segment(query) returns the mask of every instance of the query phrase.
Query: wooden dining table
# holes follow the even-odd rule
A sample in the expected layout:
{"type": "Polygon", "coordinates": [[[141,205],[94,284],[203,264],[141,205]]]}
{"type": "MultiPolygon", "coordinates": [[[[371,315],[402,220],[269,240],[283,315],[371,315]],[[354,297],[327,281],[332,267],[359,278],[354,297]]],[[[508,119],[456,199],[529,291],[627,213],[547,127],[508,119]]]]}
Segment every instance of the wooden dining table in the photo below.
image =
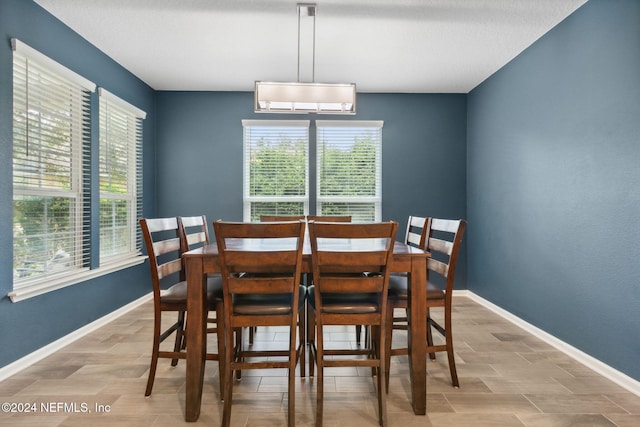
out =
{"type": "MultiPolygon", "coordinates": [[[[186,335],[187,342],[186,357],[186,388],[185,421],[196,421],[200,415],[206,357],[206,346],[207,314],[206,282],[208,273],[220,272],[217,244],[210,244],[203,247],[189,251],[183,254],[187,272],[187,310],[186,335]]],[[[426,415],[426,324],[427,317],[426,304],[426,261],[428,254],[424,251],[401,242],[395,242],[391,267],[392,272],[408,273],[410,283],[409,290],[408,313],[410,326],[408,336],[411,394],[411,401],[414,413],[418,415],[426,415]]],[[[303,255],[303,272],[308,273],[312,272],[312,266],[310,245],[305,244],[303,255]]]]}

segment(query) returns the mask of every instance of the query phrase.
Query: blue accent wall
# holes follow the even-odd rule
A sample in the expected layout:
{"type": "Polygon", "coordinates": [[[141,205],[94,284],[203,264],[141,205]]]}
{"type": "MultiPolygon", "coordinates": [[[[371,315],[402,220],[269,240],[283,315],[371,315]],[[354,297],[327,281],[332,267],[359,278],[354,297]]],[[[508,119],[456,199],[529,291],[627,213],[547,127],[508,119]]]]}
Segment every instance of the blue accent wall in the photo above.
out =
{"type": "MultiPolygon", "coordinates": [[[[382,219],[399,221],[398,239],[403,240],[408,216],[415,215],[466,218],[466,94],[358,94],[357,116],[257,114],[253,113],[253,92],[159,92],[157,106],[157,185],[160,190],[157,195],[158,215],[165,216],[206,214],[209,224],[217,219],[242,221],[243,207],[243,130],[241,120],[246,119],[277,120],[311,120],[310,139],[310,211],[315,213],[315,120],[384,120],[382,132],[383,144],[382,164],[383,192],[382,219]]],[[[466,285],[466,255],[463,250],[456,276],[456,286],[463,289],[466,285]]]]}
{"type": "MultiPolygon", "coordinates": [[[[30,0],[1,0],[0,5],[0,201],[0,242],[0,368],[150,292],[151,288],[148,265],[144,264],[13,304],[6,295],[13,289],[12,258],[12,131],[12,52],[9,39],[17,38],[81,75],[147,112],[147,118],[144,123],[144,210],[147,215],[153,214],[155,200],[154,189],[155,94],[152,89],[30,0]]],[[[96,120],[93,127],[94,160],[97,152],[97,93],[92,96],[92,111],[96,120]]],[[[92,226],[97,228],[97,194],[91,200],[96,213],[92,216],[92,226]]],[[[98,260],[95,256],[91,264],[96,265],[98,260]]],[[[98,186],[94,185],[91,190],[98,191],[98,186]]],[[[96,181],[99,176],[95,172],[93,177],[96,181]]],[[[94,229],[91,236],[98,236],[94,229]]]]}
{"type": "Polygon", "coordinates": [[[468,97],[468,247],[469,289],[523,319],[626,374],[640,381],[640,79],[640,1],[618,0],[591,0],[506,66],[471,92],[468,97]]]}

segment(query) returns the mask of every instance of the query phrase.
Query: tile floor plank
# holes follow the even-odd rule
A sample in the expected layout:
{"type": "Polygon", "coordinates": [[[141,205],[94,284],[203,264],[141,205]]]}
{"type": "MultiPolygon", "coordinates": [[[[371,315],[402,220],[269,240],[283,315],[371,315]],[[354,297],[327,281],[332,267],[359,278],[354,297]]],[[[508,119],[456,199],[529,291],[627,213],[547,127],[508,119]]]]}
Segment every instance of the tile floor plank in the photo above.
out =
{"type": "MultiPolygon", "coordinates": [[[[503,426],[508,427],[614,426],[627,427],[640,425],[640,397],[632,394],[467,298],[454,298],[454,341],[460,389],[451,387],[446,355],[439,354],[436,361],[427,361],[427,416],[414,416],[409,401],[408,360],[406,356],[392,357],[388,411],[389,427],[503,426]]],[[[183,360],[173,369],[168,360],[159,360],[152,397],[144,398],[150,356],[153,313],[151,302],[141,306],[0,383],[0,401],[17,404],[35,403],[38,411],[30,413],[0,413],[0,425],[57,427],[92,426],[172,427],[179,425],[219,425],[222,411],[219,391],[217,362],[207,362],[201,416],[197,423],[184,423],[185,379],[185,364],[183,360]]],[[[373,427],[378,426],[374,383],[369,369],[336,368],[326,370],[324,425],[328,427],[373,427]]],[[[231,424],[239,427],[286,426],[287,389],[286,370],[244,371],[242,380],[234,384],[234,403],[231,424]]],[[[298,378],[296,382],[296,425],[313,427],[315,414],[315,381],[310,378],[298,378]]],[[[287,342],[286,330],[275,328],[259,328],[254,346],[273,347],[287,342]]],[[[335,327],[327,335],[329,346],[356,345],[354,329],[335,327]]],[[[395,331],[394,346],[406,345],[406,332],[395,331]]],[[[215,337],[209,337],[208,346],[216,346],[215,337]]]]}

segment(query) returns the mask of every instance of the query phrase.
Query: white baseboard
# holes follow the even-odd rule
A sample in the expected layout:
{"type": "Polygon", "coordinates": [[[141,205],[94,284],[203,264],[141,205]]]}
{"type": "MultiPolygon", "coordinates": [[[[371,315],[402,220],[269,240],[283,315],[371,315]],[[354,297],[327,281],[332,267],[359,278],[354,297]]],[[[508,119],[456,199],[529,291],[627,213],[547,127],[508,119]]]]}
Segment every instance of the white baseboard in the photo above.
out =
{"type": "Polygon", "coordinates": [[[525,321],[498,306],[468,290],[453,291],[453,296],[462,296],[467,297],[488,309],[559,350],[606,378],[610,380],[634,394],[640,396],[640,382],[634,379],[591,356],[557,338],[525,321]]]}
{"type": "Polygon", "coordinates": [[[66,346],[84,336],[90,333],[134,309],[153,298],[153,294],[150,293],[86,325],[51,343],[1,368],[0,369],[0,381],[1,381],[23,370],[66,346]]]}

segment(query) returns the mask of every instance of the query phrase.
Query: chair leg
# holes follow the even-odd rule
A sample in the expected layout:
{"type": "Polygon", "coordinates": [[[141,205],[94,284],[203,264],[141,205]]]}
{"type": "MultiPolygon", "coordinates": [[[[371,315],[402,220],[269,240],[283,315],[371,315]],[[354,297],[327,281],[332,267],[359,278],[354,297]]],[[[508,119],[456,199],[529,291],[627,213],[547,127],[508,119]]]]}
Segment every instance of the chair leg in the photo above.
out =
{"type": "Polygon", "coordinates": [[[299,356],[297,350],[296,352],[297,360],[300,365],[300,375],[303,379],[306,375],[306,346],[307,342],[306,333],[307,328],[306,321],[307,316],[303,306],[303,310],[299,311],[298,316],[298,322],[299,346],[299,356]]]}
{"type": "Polygon", "coordinates": [[[356,336],[356,341],[359,346],[361,343],[361,337],[362,325],[357,325],[355,326],[356,336]]]}
{"type": "Polygon", "coordinates": [[[226,358],[226,346],[225,341],[226,339],[224,323],[224,317],[222,300],[218,300],[216,304],[217,332],[218,358],[219,382],[221,400],[224,400],[224,381],[226,370],[226,366],[225,362],[226,358]]]}
{"type": "MultiPolygon", "coordinates": [[[[174,352],[178,353],[183,347],[183,343],[186,349],[186,343],[184,331],[185,319],[185,311],[180,311],[178,315],[178,326],[176,330],[176,334],[174,348],[174,352]]],[[[171,360],[171,366],[176,366],[179,359],[175,358],[171,360]]]]}
{"type": "MultiPolygon", "coordinates": [[[[426,338],[428,348],[433,346],[433,338],[431,325],[429,322],[430,316],[430,312],[428,307],[427,310],[427,322],[426,329],[427,333],[426,338]]],[[[435,352],[430,352],[428,357],[432,360],[435,360],[436,358],[435,352]]]]}
{"type": "Polygon", "coordinates": [[[323,335],[322,326],[318,326],[316,336],[316,346],[315,357],[317,368],[317,375],[316,379],[317,383],[316,424],[315,422],[316,427],[322,427],[323,423],[323,385],[324,363],[323,340],[323,335]]]}
{"type": "Polygon", "coordinates": [[[148,380],[145,393],[146,397],[150,396],[154,383],[155,376],[158,360],[160,340],[161,328],[161,314],[157,311],[154,316],[154,333],[152,354],[148,380]]]}
{"type": "Polygon", "coordinates": [[[387,394],[389,390],[390,369],[391,353],[392,348],[393,326],[394,307],[391,304],[387,309],[386,318],[387,318],[385,330],[386,337],[385,338],[385,356],[384,360],[385,368],[385,383],[387,394]]]}
{"type": "MultiPolygon", "coordinates": [[[[298,351],[297,339],[298,331],[293,327],[290,332],[289,353],[288,385],[288,427],[295,427],[295,374],[298,351]]],[[[304,353],[305,344],[301,335],[300,342],[301,355],[304,353]]],[[[301,372],[304,377],[304,363],[301,363],[301,372]]],[[[301,322],[305,315],[301,316],[297,316],[300,318],[299,322],[301,322]]],[[[301,331],[304,327],[304,325],[300,325],[299,328],[301,331]]]]}
{"type": "Polygon", "coordinates": [[[225,330],[225,344],[224,363],[225,367],[223,399],[224,401],[223,408],[222,427],[230,427],[230,421],[232,401],[233,377],[232,360],[234,357],[233,355],[235,350],[233,341],[234,337],[234,332],[229,328],[224,328],[229,330],[225,330]]]}
{"type": "Polygon", "coordinates": [[[453,348],[452,328],[451,319],[451,311],[447,310],[445,314],[445,341],[450,372],[453,386],[459,389],[459,383],[455,364],[455,360],[453,348]]]}
{"type": "Polygon", "coordinates": [[[315,345],[315,337],[316,333],[315,328],[316,327],[315,320],[315,315],[311,307],[309,305],[307,308],[306,321],[306,339],[308,350],[308,369],[309,377],[313,377],[315,373],[314,369],[315,365],[314,359],[315,355],[314,351],[315,345]]]}
{"type": "MultiPolygon", "coordinates": [[[[235,332],[236,341],[235,346],[235,354],[240,355],[244,350],[244,341],[243,328],[237,328],[235,332]]],[[[235,379],[240,380],[242,376],[242,371],[239,369],[235,369],[235,379]]],[[[238,356],[240,361],[244,361],[244,358],[242,356],[238,356]]],[[[237,356],[233,356],[234,358],[237,356]]]]}
{"type": "MultiPolygon", "coordinates": [[[[387,380],[388,376],[385,369],[386,361],[386,350],[387,346],[386,339],[386,331],[391,325],[386,326],[384,325],[374,327],[378,330],[375,331],[377,344],[376,346],[377,352],[376,356],[379,362],[377,379],[378,383],[378,401],[379,423],[381,427],[386,427],[387,423],[386,398],[386,394],[388,389],[387,380]]],[[[373,325],[370,332],[373,339],[374,329],[373,325]]]]}
{"type": "MultiPolygon", "coordinates": [[[[382,325],[370,325],[366,327],[370,330],[370,350],[371,348],[370,358],[377,360],[377,366],[371,367],[376,377],[377,401],[378,406],[379,426],[386,426],[387,422],[386,409],[386,395],[388,388],[386,379],[387,375],[385,368],[386,360],[386,350],[388,346],[386,342],[386,337],[388,333],[384,324],[382,325]]],[[[389,315],[387,314],[385,318],[389,315]]]]}

